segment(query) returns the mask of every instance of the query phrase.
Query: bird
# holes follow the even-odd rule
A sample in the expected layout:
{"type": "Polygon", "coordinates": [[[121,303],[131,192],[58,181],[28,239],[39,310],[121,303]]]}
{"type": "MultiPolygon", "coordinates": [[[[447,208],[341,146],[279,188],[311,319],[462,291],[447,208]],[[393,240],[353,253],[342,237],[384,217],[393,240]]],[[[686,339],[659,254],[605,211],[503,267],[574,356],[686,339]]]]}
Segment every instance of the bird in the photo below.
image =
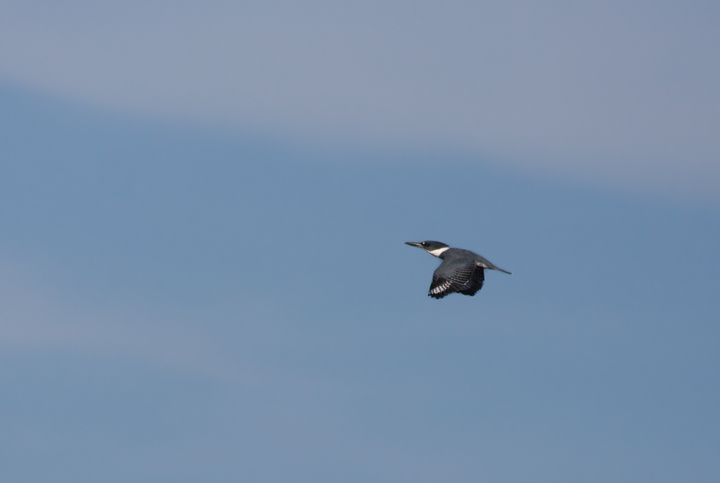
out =
{"type": "Polygon", "coordinates": [[[404,242],[408,245],[420,248],[443,261],[434,272],[428,295],[433,298],[440,299],[454,292],[473,297],[484,285],[484,269],[495,270],[508,274],[512,273],[496,266],[483,257],[471,251],[457,248],[451,248],[447,244],[436,241],[425,241],[421,242],[404,242]]]}

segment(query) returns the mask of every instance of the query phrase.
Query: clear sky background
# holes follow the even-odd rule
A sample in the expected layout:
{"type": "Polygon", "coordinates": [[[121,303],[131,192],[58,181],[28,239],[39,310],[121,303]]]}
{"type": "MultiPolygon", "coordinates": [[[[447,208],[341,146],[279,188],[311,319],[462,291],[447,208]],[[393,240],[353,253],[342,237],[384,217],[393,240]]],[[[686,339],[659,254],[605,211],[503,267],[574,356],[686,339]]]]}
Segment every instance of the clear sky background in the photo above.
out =
{"type": "Polygon", "coordinates": [[[298,481],[477,482],[715,482],[720,471],[720,41],[720,9],[715,2],[442,2],[264,2],[262,6],[231,2],[26,2],[0,2],[0,459],[0,480],[96,482],[298,481]],[[438,301],[426,296],[437,260],[402,242],[435,239],[478,252],[514,275],[492,272],[475,298],[454,295],[438,301]]]}

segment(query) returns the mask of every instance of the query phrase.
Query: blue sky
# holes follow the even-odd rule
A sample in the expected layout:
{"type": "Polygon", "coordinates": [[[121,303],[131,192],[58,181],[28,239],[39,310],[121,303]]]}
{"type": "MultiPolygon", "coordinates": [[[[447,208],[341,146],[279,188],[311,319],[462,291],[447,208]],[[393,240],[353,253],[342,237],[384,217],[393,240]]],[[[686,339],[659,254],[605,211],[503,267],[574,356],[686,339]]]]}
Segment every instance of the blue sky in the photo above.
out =
{"type": "Polygon", "coordinates": [[[713,6],[661,4],[651,16],[639,2],[615,23],[614,10],[582,7],[557,20],[556,37],[532,36],[545,28],[529,19],[552,17],[562,2],[546,11],[519,1],[520,13],[497,11],[496,33],[530,32],[511,49],[485,45],[482,34],[428,3],[402,17],[400,4],[357,11],[316,3],[284,10],[184,3],[162,16],[162,2],[126,7],[76,2],[61,11],[43,2],[5,5],[9,15],[28,29],[1,29],[5,40],[0,57],[0,288],[0,380],[4,389],[0,404],[0,479],[10,481],[481,481],[496,482],[715,481],[719,468],[720,277],[717,143],[708,133],[717,132],[717,53],[695,47],[711,36],[713,6]],[[426,295],[437,260],[402,242],[434,238],[478,252],[514,274],[488,273],[485,287],[474,297],[451,296],[437,302],[426,295]],[[628,99],[585,125],[543,109],[552,98],[571,111],[577,98],[560,94],[589,86],[570,67],[587,65],[556,46],[604,46],[601,26],[613,25],[628,49],[598,49],[608,73],[599,97],[628,99]],[[514,91],[501,89],[510,79],[522,88],[525,68],[538,74],[549,65],[557,68],[558,91],[529,88],[516,103],[501,102],[527,123],[500,122],[489,135],[482,130],[501,109],[473,118],[462,112],[439,120],[444,105],[477,107],[490,99],[511,99],[514,91]],[[623,51],[644,53],[656,61],[634,73],[641,86],[662,67],[684,75],[657,80],[660,93],[691,84],[697,87],[644,112],[641,87],[625,86],[623,51]],[[450,58],[441,76],[430,67],[464,37],[488,60],[467,71],[450,58]],[[621,142],[613,137],[622,126],[606,122],[615,115],[649,120],[621,142]],[[352,69],[371,65],[369,87],[354,88],[352,69]],[[676,119],[661,119],[680,105],[692,121],[684,132],[676,119]],[[333,24],[303,44],[291,33],[333,24]],[[308,55],[293,68],[284,54],[300,49],[308,55]],[[542,62],[515,56],[531,44],[542,62]],[[671,155],[659,161],[651,130],[671,155]],[[254,18],[257,32],[227,27],[254,18]],[[417,44],[424,18],[435,33],[417,44]],[[386,63],[378,62],[381,45],[390,48],[386,63]],[[506,66],[497,77],[480,67],[506,66]],[[149,61],[148,52],[160,52],[161,66],[149,61]],[[330,95],[322,102],[311,95],[316,88],[330,95]],[[264,75],[241,77],[247,65],[264,75]],[[205,66],[193,79],[178,75],[205,66]],[[596,135],[598,125],[608,126],[607,136],[596,135]],[[221,89],[223,59],[228,90],[221,89]],[[395,99],[404,84],[410,97],[395,99]],[[282,84],[284,71],[298,83],[282,84]],[[346,64],[329,61],[352,54],[346,64]]]}

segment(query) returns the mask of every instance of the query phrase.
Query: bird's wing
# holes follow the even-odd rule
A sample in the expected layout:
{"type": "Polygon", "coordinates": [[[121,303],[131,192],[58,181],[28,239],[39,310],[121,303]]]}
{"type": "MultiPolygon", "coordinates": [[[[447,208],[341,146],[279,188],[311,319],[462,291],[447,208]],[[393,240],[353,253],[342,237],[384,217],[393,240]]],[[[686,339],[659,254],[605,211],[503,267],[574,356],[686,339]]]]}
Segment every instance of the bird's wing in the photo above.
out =
{"type": "Polygon", "coordinates": [[[484,279],[484,271],[480,266],[460,267],[453,270],[450,270],[442,265],[433,273],[433,278],[428,295],[434,298],[440,299],[452,293],[457,292],[467,295],[474,295],[482,287],[484,279]]]}
{"type": "Polygon", "coordinates": [[[465,295],[473,296],[482,288],[484,281],[484,269],[478,266],[475,269],[472,276],[469,281],[465,285],[465,289],[458,291],[465,295]]]}

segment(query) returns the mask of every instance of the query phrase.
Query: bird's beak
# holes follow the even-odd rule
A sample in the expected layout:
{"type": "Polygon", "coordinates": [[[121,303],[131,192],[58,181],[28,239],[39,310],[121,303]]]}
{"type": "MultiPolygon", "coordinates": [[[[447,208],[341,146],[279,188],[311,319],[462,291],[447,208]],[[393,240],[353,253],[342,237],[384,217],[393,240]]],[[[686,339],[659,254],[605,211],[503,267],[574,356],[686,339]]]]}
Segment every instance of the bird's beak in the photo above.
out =
{"type": "Polygon", "coordinates": [[[421,243],[415,242],[405,242],[405,244],[412,246],[413,246],[417,247],[422,248],[422,247],[421,243]]]}

